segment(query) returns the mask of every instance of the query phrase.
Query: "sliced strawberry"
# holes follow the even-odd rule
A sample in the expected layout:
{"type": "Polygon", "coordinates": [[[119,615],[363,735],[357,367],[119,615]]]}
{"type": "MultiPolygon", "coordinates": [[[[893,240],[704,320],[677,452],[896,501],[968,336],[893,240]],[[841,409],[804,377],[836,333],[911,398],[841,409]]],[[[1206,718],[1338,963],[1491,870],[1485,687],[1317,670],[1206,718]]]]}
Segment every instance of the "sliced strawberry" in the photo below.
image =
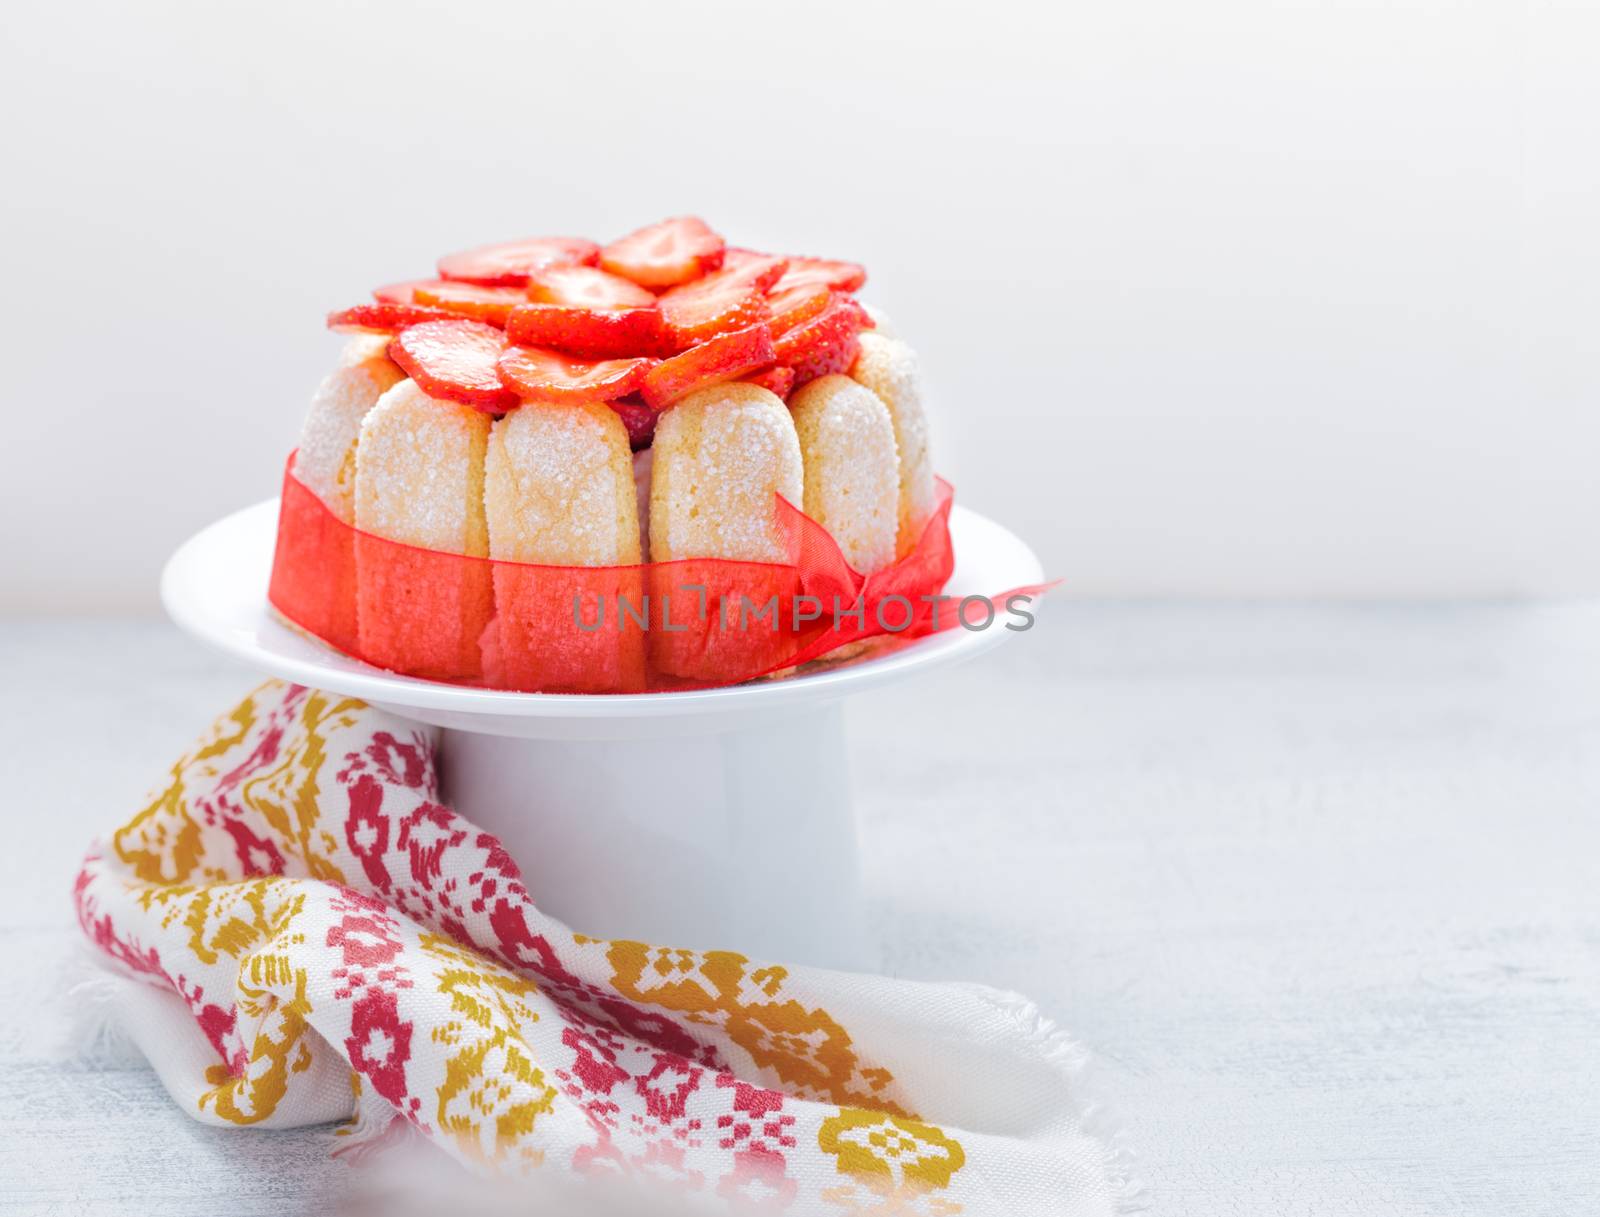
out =
{"type": "Polygon", "coordinates": [[[749,284],[769,293],[783,276],[789,264],[785,257],[755,253],[751,251],[740,251],[741,257],[732,261],[725,260],[721,273],[733,280],[749,284]]]}
{"type": "MultiPolygon", "coordinates": [[[[660,310],[663,320],[663,334],[666,348],[674,352],[685,351],[722,333],[745,328],[765,319],[768,314],[764,294],[755,288],[724,285],[705,293],[672,301],[663,296],[660,310]]],[[[695,283],[686,286],[691,289],[700,286],[695,283]]]]}
{"type": "Polygon", "coordinates": [[[786,401],[793,387],[796,376],[792,368],[779,365],[767,369],[754,375],[745,378],[747,382],[767,389],[786,401]]]}
{"type": "Polygon", "coordinates": [[[769,322],[774,338],[821,313],[832,300],[833,292],[820,285],[813,284],[779,289],[768,297],[767,303],[771,315],[769,322]]]}
{"type": "Polygon", "coordinates": [[[526,300],[519,288],[501,286],[497,287],[459,281],[435,279],[399,282],[374,289],[373,296],[378,302],[406,305],[416,304],[441,309],[450,314],[484,321],[502,327],[511,308],[526,300]]]}
{"type": "Polygon", "coordinates": [[[723,268],[732,269],[758,262],[777,261],[788,263],[787,258],[741,247],[729,247],[725,248],[723,268]]]}
{"type": "Polygon", "coordinates": [[[525,298],[519,288],[502,286],[498,287],[445,280],[422,281],[413,285],[414,299],[417,304],[442,308],[449,312],[503,327],[512,308],[523,302],[525,298]]]}
{"type": "Polygon", "coordinates": [[[820,376],[847,371],[859,350],[858,334],[871,323],[861,308],[851,297],[835,294],[825,309],[810,320],[795,326],[780,336],[775,343],[777,362],[792,369],[795,373],[794,388],[820,376]]]}
{"type": "Polygon", "coordinates": [[[659,411],[696,389],[708,385],[739,378],[776,361],[774,347],[766,325],[759,323],[746,328],[723,334],[660,363],[645,378],[641,392],[645,401],[659,411]]]}
{"type": "Polygon", "coordinates": [[[328,314],[327,328],[348,332],[396,333],[425,322],[450,319],[455,315],[443,309],[403,303],[380,302],[359,305],[328,314]]]}
{"type": "Polygon", "coordinates": [[[659,414],[636,396],[609,402],[610,407],[619,415],[627,431],[632,449],[638,451],[651,444],[659,414]]]}
{"type": "Polygon", "coordinates": [[[606,270],[646,287],[661,289],[690,281],[721,266],[725,247],[724,240],[697,217],[679,217],[638,230],[607,245],[600,252],[600,265],[606,270]]]}
{"type": "Polygon", "coordinates": [[[859,334],[858,330],[823,348],[818,348],[806,356],[798,359],[792,366],[794,373],[792,388],[797,388],[825,375],[846,373],[855,361],[860,351],[859,334]]]}
{"type": "Polygon", "coordinates": [[[441,278],[491,285],[524,286],[532,274],[555,265],[592,265],[600,254],[598,245],[585,239],[564,237],[539,237],[480,247],[445,256],[437,264],[441,278]]]}
{"type": "Polygon", "coordinates": [[[496,363],[507,343],[503,332],[491,325],[462,318],[423,323],[404,330],[389,345],[389,356],[430,396],[460,402],[488,412],[501,412],[517,405],[517,397],[502,384],[496,372],[496,363]]]}
{"type": "Polygon", "coordinates": [[[744,329],[766,319],[766,296],[760,289],[738,283],[714,283],[717,275],[709,275],[701,280],[674,289],[661,298],[662,339],[668,350],[687,350],[733,329],[744,329]],[[715,284],[700,290],[702,283],[715,284]]]}
{"type": "MultiPolygon", "coordinates": [[[[854,292],[866,282],[867,273],[864,267],[855,263],[790,255],[787,259],[788,268],[774,290],[781,290],[802,286],[820,285],[839,291],[854,292]]],[[[740,251],[741,256],[750,256],[750,251],[740,251]]]]}
{"type": "Polygon", "coordinates": [[[498,373],[502,383],[524,399],[552,403],[602,402],[624,397],[638,390],[645,376],[655,365],[655,360],[648,358],[622,359],[592,362],[572,358],[557,351],[527,346],[509,346],[499,357],[498,373]]]}
{"type": "Polygon", "coordinates": [[[744,328],[766,317],[765,293],[783,273],[786,263],[780,258],[754,257],[735,267],[725,267],[698,280],[672,288],[659,297],[667,342],[671,350],[682,351],[727,331],[744,328]]]}
{"type": "Polygon", "coordinates": [[[550,348],[587,359],[611,359],[653,354],[662,347],[662,318],[659,310],[652,308],[597,310],[549,304],[523,304],[512,310],[507,325],[508,336],[513,342],[524,345],[550,348]]]}
{"type": "Polygon", "coordinates": [[[375,300],[383,303],[410,304],[415,302],[414,292],[417,287],[428,281],[424,280],[406,281],[382,286],[373,290],[372,295],[375,300]]]}
{"type": "Polygon", "coordinates": [[[540,271],[530,277],[526,287],[526,296],[530,301],[593,309],[652,307],[655,303],[654,294],[628,280],[593,267],[583,266],[559,266],[540,271]]]}
{"type": "Polygon", "coordinates": [[[859,330],[871,329],[876,328],[876,323],[856,297],[852,295],[841,295],[836,294],[836,300],[841,308],[853,315],[859,330]]]}

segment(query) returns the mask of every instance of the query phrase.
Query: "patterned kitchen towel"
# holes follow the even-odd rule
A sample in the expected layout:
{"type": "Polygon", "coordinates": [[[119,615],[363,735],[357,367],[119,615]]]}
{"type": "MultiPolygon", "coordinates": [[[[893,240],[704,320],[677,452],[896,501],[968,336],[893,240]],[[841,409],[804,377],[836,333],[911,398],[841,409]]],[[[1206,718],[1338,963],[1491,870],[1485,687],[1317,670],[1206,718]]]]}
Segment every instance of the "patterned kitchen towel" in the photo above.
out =
{"type": "Polygon", "coordinates": [[[409,1127],[479,1175],[652,1180],[710,1210],[827,1214],[1103,1215],[1118,1211],[1128,1191],[1114,1152],[1086,1129],[1073,1046],[1021,998],[974,986],[936,985],[754,962],[732,952],[700,952],[587,937],[542,914],[501,845],[439,802],[434,730],[345,697],[272,681],[233,708],[179,761],[148,805],[89,854],[73,888],[80,923],[93,943],[131,982],[119,1006],[127,1030],[188,1114],[209,1124],[277,1128],[342,1120],[343,1145],[370,1144],[409,1127]]]}

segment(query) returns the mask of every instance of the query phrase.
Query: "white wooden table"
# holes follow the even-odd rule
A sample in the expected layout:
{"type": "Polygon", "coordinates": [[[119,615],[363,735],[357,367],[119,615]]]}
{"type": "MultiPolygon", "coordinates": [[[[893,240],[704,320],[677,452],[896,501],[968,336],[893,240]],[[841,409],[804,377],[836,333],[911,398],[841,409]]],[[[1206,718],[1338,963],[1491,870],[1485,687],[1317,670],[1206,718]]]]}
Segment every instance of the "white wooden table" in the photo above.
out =
{"type": "MultiPolygon", "coordinates": [[[[908,976],[981,980],[1030,992],[1099,1054],[1098,1089],[1121,1121],[1155,1210],[1191,1217],[1219,1214],[1563,1214],[1593,1212],[1600,1196],[1600,606],[1327,608],[1058,606],[1037,631],[968,668],[860,699],[851,710],[867,881],[886,968],[908,976]]],[[[0,737],[9,797],[0,938],[0,1211],[55,1213],[278,1214],[303,1211],[347,1168],[326,1158],[326,1134],[207,1130],[172,1109],[152,1075],[132,1062],[82,1063],[67,1048],[60,989],[77,942],[67,887],[88,838],[124,817],[175,754],[254,677],[206,654],[161,623],[0,623],[0,737]]]]}

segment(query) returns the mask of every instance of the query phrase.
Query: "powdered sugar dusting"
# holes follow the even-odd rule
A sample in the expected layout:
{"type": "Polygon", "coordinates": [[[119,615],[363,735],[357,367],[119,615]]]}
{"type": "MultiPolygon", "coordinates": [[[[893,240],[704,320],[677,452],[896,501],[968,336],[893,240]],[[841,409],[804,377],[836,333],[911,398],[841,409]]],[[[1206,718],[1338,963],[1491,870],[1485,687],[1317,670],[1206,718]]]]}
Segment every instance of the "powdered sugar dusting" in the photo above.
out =
{"type": "Polygon", "coordinates": [[[872,391],[842,375],[828,375],[812,381],[794,393],[789,402],[804,462],[804,512],[827,528],[852,566],[866,574],[891,565],[895,558],[899,516],[898,463],[893,425],[886,407],[872,391]]]}
{"type": "Polygon", "coordinates": [[[905,342],[866,330],[860,336],[860,351],[849,375],[873,391],[887,407],[895,434],[899,463],[899,526],[897,548],[902,555],[913,547],[934,508],[935,492],[926,414],[923,407],[916,353],[905,342]]]}
{"type": "Polygon", "coordinates": [[[783,561],[787,553],[776,523],[772,497],[775,492],[798,506],[803,501],[803,465],[794,423],[782,401],[767,390],[748,384],[719,384],[691,393],[664,414],[657,428],[650,513],[650,551],[654,562],[690,557],[720,557],[754,561],[783,561]]]}
{"type": "Polygon", "coordinates": [[[471,407],[429,397],[413,381],[403,380],[385,393],[362,421],[356,455],[355,524],[362,529],[394,540],[431,549],[482,556],[488,552],[483,506],[484,461],[491,417],[471,407]]]}
{"type": "Polygon", "coordinates": [[[302,429],[294,467],[295,476],[347,524],[354,522],[355,449],[362,421],[383,393],[403,379],[405,374],[387,358],[384,338],[371,345],[370,336],[362,336],[347,344],[338,367],[323,380],[313,395],[302,429]]]}
{"type": "Polygon", "coordinates": [[[626,432],[615,412],[603,404],[557,405],[526,403],[497,422],[492,429],[486,461],[485,502],[491,557],[542,564],[596,566],[639,562],[637,511],[630,450],[626,432]]]}

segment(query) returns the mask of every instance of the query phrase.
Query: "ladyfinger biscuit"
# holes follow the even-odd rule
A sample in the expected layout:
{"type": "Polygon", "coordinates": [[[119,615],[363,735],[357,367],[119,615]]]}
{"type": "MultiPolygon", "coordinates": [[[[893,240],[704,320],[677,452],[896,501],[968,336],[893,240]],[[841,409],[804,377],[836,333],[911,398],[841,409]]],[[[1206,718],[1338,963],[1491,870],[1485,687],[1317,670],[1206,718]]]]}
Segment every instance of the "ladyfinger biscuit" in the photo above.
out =
{"type": "Polygon", "coordinates": [[[785,615],[799,584],[789,561],[790,537],[779,514],[776,495],[798,508],[803,501],[804,479],[799,442],[788,409],[774,393],[747,383],[723,383],[693,392],[662,414],[655,433],[649,528],[652,611],[649,654],[659,672],[715,684],[748,678],[777,667],[794,650],[785,615]],[[771,603],[771,616],[758,612],[771,603]]]}
{"type": "Polygon", "coordinates": [[[663,414],[655,431],[650,513],[650,554],[653,562],[705,557],[767,562],[786,561],[786,541],[777,525],[773,497],[776,493],[799,507],[804,495],[802,459],[794,424],[782,400],[768,390],[746,383],[723,383],[692,392],[663,414]]]}
{"type": "Polygon", "coordinates": [[[637,515],[630,448],[626,431],[616,413],[603,403],[556,405],[529,402],[496,421],[490,433],[486,465],[485,508],[491,558],[550,565],[607,566],[639,562],[637,515]]]}
{"type": "Polygon", "coordinates": [[[926,417],[923,407],[915,352],[904,342],[868,331],[860,334],[860,351],[850,371],[851,378],[874,391],[887,408],[895,434],[899,464],[897,555],[903,556],[914,548],[935,506],[935,489],[926,417]]]}
{"type": "Polygon", "coordinates": [[[638,625],[622,614],[619,596],[636,606],[642,604],[639,531],[632,456],[626,430],[616,412],[603,403],[562,405],[526,403],[495,423],[490,434],[485,469],[484,505],[495,578],[497,670],[491,673],[495,684],[530,690],[599,692],[636,690],[644,687],[644,639],[638,625]]]}
{"type": "Polygon", "coordinates": [[[809,382],[792,395],[789,404],[802,454],[804,477],[804,513],[827,529],[854,570],[869,575],[894,563],[898,525],[899,476],[894,430],[887,408],[874,392],[843,375],[827,375],[809,382]]]}
{"type": "Polygon", "coordinates": [[[480,672],[479,640],[494,611],[488,562],[460,560],[488,556],[488,537],[484,511],[485,459],[491,416],[465,405],[429,397],[413,382],[405,379],[384,394],[362,422],[356,452],[355,503],[358,630],[363,658],[379,666],[418,675],[449,679],[473,678],[480,672]]]}
{"type": "Polygon", "coordinates": [[[354,522],[355,450],[362,420],[384,393],[406,376],[387,356],[387,337],[362,335],[351,340],[341,354],[339,366],[324,379],[314,393],[304,422],[294,465],[294,475],[346,525],[354,522]]]}

